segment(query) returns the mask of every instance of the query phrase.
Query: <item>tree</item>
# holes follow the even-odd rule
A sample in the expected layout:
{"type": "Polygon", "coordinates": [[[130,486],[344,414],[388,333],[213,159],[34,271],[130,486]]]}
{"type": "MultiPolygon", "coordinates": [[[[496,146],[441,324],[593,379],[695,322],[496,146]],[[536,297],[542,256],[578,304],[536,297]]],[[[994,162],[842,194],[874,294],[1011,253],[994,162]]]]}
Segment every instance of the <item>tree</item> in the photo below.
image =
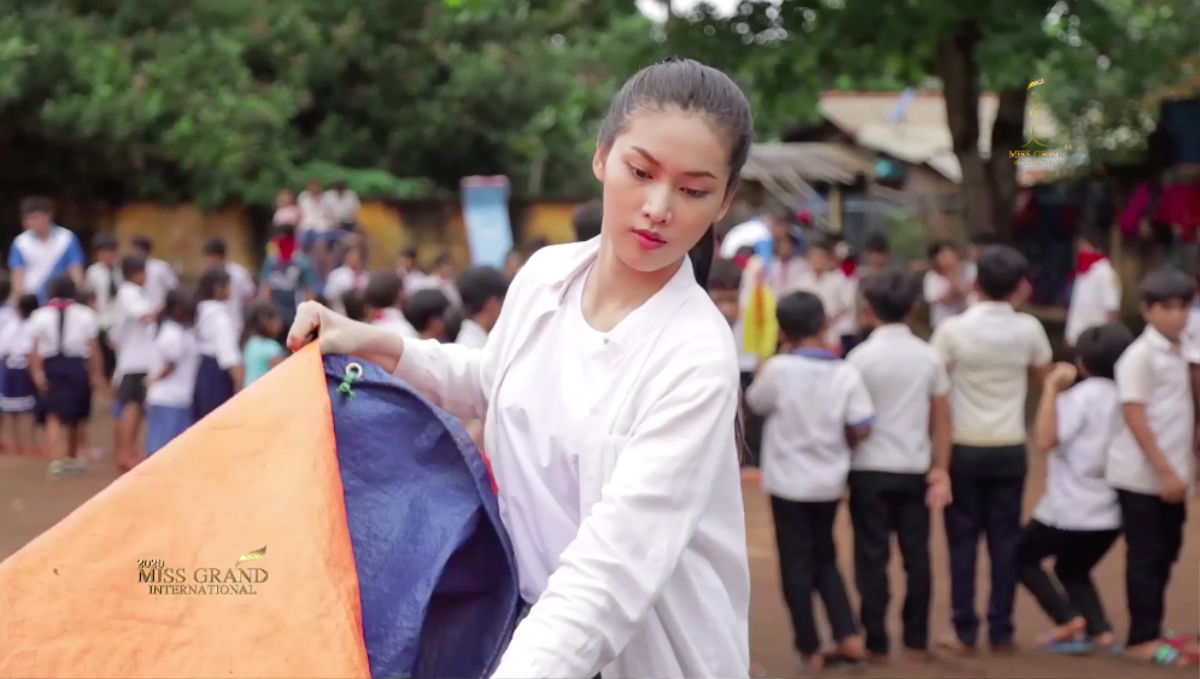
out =
{"type": "Polygon", "coordinates": [[[343,174],[391,198],[456,187],[462,175],[508,173],[517,188],[566,193],[586,189],[586,165],[577,162],[593,121],[602,114],[620,48],[635,54],[654,45],[646,19],[603,3],[568,0],[416,0],[400,3],[385,0],[268,2],[264,0],[58,0],[51,2],[0,0],[0,147],[5,185],[16,192],[51,191],[124,199],[193,200],[210,207],[232,200],[269,201],[279,186],[300,184],[308,175],[343,174]]]}
{"type": "MultiPolygon", "coordinates": [[[[703,9],[672,25],[669,41],[730,70],[755,91],[765,120],[776,126],[787,115],[777,108],[815,107],[815,91],[848,81],[889,80],[918,85],[933,76],[942,84],[954,152],[961,165],[965,223],[972,232],[993,232],[1004,239],[1011,238],[1012,215],[1017,192],[1016,167],[1009,154],[1023,147],[1028,84],[1042,76],[1044,63],[1076,71],[1063,78],[1084,87],[1096,70],[1095,59],[1102,55],[1112,63],[1131,61],[1149,65],[1161,52],[1155,48],[1150,59],[1137,51],[1164,29],[1160,20],[1135,33],[1125,22],[1134,3],[1129,0],[1013,0],[1003,3],[958,3],[947,0],[915,0],[883,3],[848,0],[824,0],[820,3],[787,1],[772,4],[744,0],[733,17],[722,17],[703,9]],[[979,97],[987,89],[998,95],[997,115],[990,131],[990,155],[980,153],[979,97]],[[1086,44],[1093,60],[1082,58],[1086,44]]],[[[1192,0],[1159,0],[1154,7],[1173,6],[1194,7],[1192,0]]],[[[1140,8],[1139,16],[1162,19],[1160,13],[1140,8]]]]}

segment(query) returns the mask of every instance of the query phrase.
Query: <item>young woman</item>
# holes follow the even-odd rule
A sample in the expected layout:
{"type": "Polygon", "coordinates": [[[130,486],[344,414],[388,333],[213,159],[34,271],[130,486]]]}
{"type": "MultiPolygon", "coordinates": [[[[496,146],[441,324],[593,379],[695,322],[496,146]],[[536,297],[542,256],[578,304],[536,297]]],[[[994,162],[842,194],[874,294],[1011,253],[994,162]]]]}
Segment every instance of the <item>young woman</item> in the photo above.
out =
{"type": "Polygon", "coordinates": [[[315,332],[322,352],[351,354],[390,369],[461,420],[484,419],[484,446],[492,463],[504,520],[516,553],[522,597],[531,604],[492,677],[748,677],[748,632],[749,578],[735,428],[739,397],[736,347],[728,325],[704,290],[715,249],[714,224],[724,215],[735,192],[752,137],[751,111],[741,90],[723,73],[689,60],[667,60],[638,72],[616,96],[599,136],[592,170],[603,185],[602,237],[587,242],[545,247],[531,258],[512,283],[499,320],[483,350],[403,337],[347,319],[311,302],[301,306],[287,342],[296,350],[315,332]]]}

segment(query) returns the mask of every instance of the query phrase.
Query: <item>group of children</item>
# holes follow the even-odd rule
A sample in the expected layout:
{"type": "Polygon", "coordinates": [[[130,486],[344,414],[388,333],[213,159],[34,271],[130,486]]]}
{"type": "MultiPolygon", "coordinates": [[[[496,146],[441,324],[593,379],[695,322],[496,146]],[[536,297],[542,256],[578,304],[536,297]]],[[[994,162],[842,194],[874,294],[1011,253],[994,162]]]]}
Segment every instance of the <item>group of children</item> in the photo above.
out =
{"type": "Polygon", "coordinates": [[[1075,362],[1053,365],[1050,341],[1039,319],[1017,310],[1029,295],[1029,263],[1016,249],[984,242],[974,244],[971,261],[963,265],[947,243],[931,247],[933,265],[921,283],[910,269],[887,264],[887,239],[876,233],[867,238],[866,263],[851,276],[838,269],[835,244],[813,237],[805,264],[789,269],[791,236],[778,228],[774,256],[717,262],[711,287],[714,300],[738,332],[747,281],[791,276],[776,304],[781,346],[772,358],[750,362],[744,403],[749,412],[766,418],[761,441],[762,486],[771,496],[783,588],[800,656],[811,667],[887,659],[890,542],[895,535],[906,573],[902,645],[914,658],[928,658],[932,583],[929,542],[931,511],[943,511],[950,565],[952,631],[932,644],[947,653],[972,654],[979,644],[981,623],[975,603],[979,541],[987,538],[991,587],[986,617],[987,642],[995,652],[1014,649],[1013,607],[1018,584],[1024,584],[1054,624],[1039,640],[1049,650],[1066,653],[1116,652],[1162,666],[1198,663],[1195,637],[1170,637],[1163,629],[1166,588],[1182,542],[1187,497],[1195,475],[1196,378],[1200,376],[1200,345],[1184,330],[1198,293],[1196,279],[1173,269],[1147,275],[1139,291],[1146,328],[1137,338],[1117,320],[1119,281],[1095,240],[1080,239],[1080,263],[1067,330],[1075,362]],[[1118,643],[1089,574],[1121,535],[1125,535],[1127,599],[1130,625],[1124,644],[1118,643]],[[853,528],[854,574],[861,604],[855,616],[838,565],[833,521],[846,496],[853,528]],[[1021,524],[1029,451],[1047,457],[1046,489],[1029,523],[1021,524]],[[1043,384],[1031,445],[1027,443],[1025,403],[1030,379],[1043,384]],[[909,329],[922,296],[935,313],[929,343],[909,329]],[[824,653],[813,615],[814,594],[823,601],[835,646],[824,653]],[[848,313],[861,333],[849,333],[848,313]],[[1053,576],[1042,567],[1054,557],[1053,576]]]}
{"type": "MultiPolygon", "coordinates": [[[[123,257],[114,238],[100,235],[93,245],[94,262],[82,276],[64,273],[47,282],[43,305],[36,294],[19,295],[0,310],[0,356],[5,370],[0,385],[0,412],[10,424],[4,445],[24,454],[48,453],[50,478],[82,471],[93,393],[109,394],[114,404],[113,459],[119,471],[127,471],[264,374],[287,355],[281,341],[298,302],[314,297],[358,320],[383,326],[398,334],[482,346],[499,313],[510,277],[492,267],[474,267],[450,281],[417,271],[406,250],[399,264],[409,266],[409,281],[403,269],[366,272],[358,249],[346,250],[341,265],[331,271],[323,286],[325,295],[285,296],[273,284],[273,274],[304,253],[301,248],[288,249],[283,241],[295,235],[282,230],[274,237],[260,286],[242,266],[227,259],[225,242],[217,237],[204,244],[205,268],[193,289],[181,285],[168,263],[148,256],[154,244],[144,237],[137,238],[123,257]]],[[[13,298],[11,282],[0,278],[0,300],[13,298]]]]}

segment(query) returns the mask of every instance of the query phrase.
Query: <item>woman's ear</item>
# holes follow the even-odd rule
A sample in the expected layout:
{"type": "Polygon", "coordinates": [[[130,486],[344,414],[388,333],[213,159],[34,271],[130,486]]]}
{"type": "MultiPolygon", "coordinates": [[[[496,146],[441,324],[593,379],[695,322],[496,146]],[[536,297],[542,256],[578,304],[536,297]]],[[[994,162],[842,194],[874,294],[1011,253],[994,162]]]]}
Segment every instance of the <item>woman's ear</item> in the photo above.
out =
{"type": "Polygon", "coordinates": [[[603,184],[604,179],[606,164],[609,149],[599,143],[598,142],[592,160],[592,167],[595,178],[603,184]]]}

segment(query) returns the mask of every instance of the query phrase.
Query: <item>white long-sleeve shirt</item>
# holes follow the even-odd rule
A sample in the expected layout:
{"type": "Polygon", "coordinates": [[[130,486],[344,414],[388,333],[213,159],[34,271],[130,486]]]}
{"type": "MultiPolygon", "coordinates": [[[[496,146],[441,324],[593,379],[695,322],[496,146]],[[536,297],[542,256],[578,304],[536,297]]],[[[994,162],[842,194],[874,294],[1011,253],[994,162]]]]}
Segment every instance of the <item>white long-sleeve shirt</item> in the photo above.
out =
{"type": "Polygon", "coordinates": [[[698,285],[687,259],[666,286],[607,334],[588,326],[575,299],[596,257],[599,240],[542,248],[526,265],[512,283],[500,318],[483,350],[428,340],[406,342],[396,373],[460,420],[485,419],[484,442],[499,490],[499,504],[522,574],[522,594],[537,600],[518,628],[493,677],[628,677],[748,677],[749,578],[741,488],[734,431],[739,389],[736,349],[727,322],[698,285]],[[599,384],[580,384],[562,372],[531,369],[530,357],[558,346],[558,365],[586,356],[579,373],[605,377],[599,384]],[[551,396],[565,399],[558,407],[573,426],[535,412],[551,396]],[[587,343],[576,348],[555,340],[584,337],[587,343]]]}

